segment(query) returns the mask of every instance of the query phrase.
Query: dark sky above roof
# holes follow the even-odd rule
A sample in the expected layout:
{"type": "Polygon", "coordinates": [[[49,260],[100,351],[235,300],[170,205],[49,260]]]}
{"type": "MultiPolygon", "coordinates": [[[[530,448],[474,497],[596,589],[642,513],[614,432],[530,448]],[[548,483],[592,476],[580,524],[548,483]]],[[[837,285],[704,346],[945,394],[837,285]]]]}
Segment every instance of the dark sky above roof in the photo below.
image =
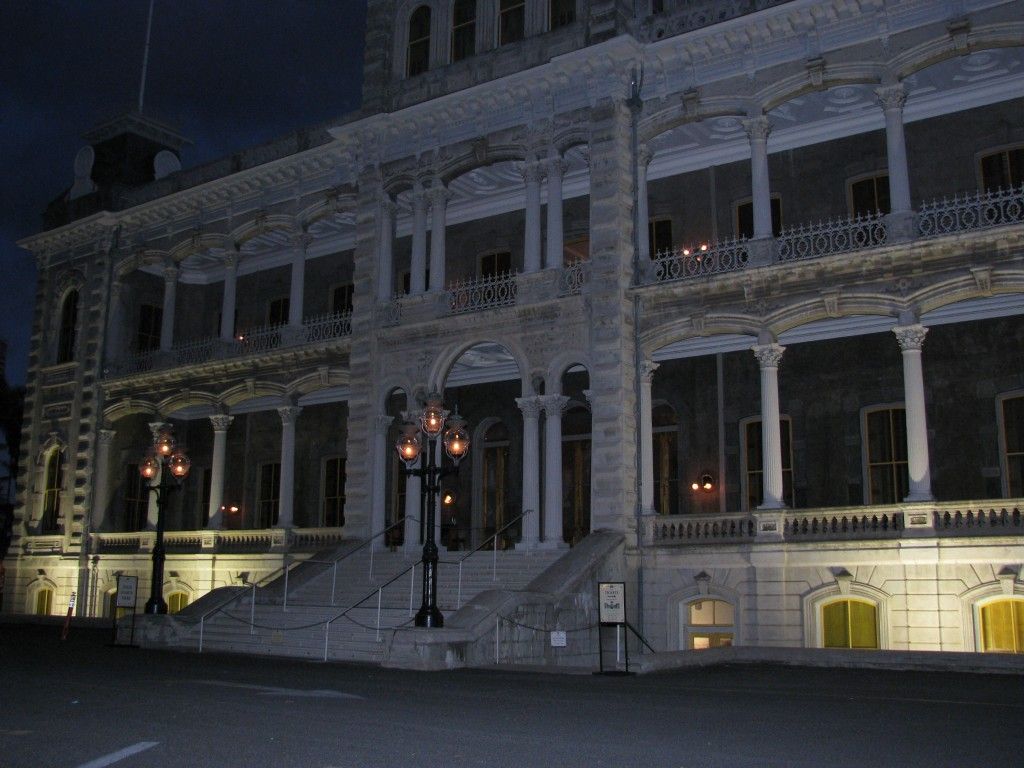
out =
{"type": "MultiPolygon", "coordinates": [[[[194,143],[183,150],[183,166],[188,168],[277,137],[301,127],[339,117],[358,108],[360,102],[365,0],[155,0],[153,23],[143,112],[172,126],[194,143]]],[[[0,338],[8,339],[7,380],[24,384],[36,273],[33,258],[14,244],[16,240],[40,231],[43,207],[72,184],[74,155],[86,143],[80,136],[94,125],[137,106],[149,2],[145,0],[5,0],[0,27],[0,338]]]]}

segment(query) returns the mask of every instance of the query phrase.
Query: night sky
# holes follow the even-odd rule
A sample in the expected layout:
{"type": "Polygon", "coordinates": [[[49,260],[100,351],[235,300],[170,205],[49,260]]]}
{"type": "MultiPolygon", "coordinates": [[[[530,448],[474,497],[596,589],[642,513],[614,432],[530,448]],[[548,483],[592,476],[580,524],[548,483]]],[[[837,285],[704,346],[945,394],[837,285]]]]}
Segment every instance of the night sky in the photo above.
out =
{"type": "MultiPolygon", "coordinates": [[[[360,102],[365,0],[156,0],[143,113],[169,124],[194,143],[182,150],[183,167],[188,168],[283,135],[296,128],[329,120],[357,109],[360,102]]],[[[35,283],[34,258],[16,246],[14,241],[40,231],[42,209],[72,185],[74,155],[85,144],[80,135],[93,126],[137,106],[149,1],[145,0],[3,0],[0,33],[0,337],[8,341],[7,378],[13,384],[24,384],[35,283]]]]}

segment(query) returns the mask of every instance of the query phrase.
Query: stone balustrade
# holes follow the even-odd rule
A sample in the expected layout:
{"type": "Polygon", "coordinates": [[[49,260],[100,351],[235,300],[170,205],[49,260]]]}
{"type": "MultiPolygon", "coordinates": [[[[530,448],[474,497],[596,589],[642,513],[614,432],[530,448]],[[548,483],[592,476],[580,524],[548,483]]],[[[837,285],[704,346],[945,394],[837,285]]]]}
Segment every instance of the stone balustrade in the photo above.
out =
{"type": "MultiPolygon", "coordinates": [[[[345,538],[340,528],[320,528],[211,530],[205,529],[190,531],[164,531],[164,545],[168,552],[229,552],[242,554],[276,551],[308,552],[339,544],[345,538]]],[[[151,552],[155,544],[155,530],[128,532],[97,532],[90,535],[93,552],[108,554],[151,552]]],[[[51,545],[56,544],[58,552],[63,537],[33,537],[28,540],[36,553],[44,538],[51,545]]]]}

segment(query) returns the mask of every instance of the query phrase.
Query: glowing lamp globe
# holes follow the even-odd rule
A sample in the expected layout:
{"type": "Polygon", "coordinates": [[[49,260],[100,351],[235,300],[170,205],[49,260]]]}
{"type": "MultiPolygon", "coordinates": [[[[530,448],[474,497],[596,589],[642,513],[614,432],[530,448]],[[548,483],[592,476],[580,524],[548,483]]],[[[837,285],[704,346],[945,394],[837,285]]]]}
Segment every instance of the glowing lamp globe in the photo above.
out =
{"type": "Polygon", "coordinates": [[[172,475],[178,479],[183,479],[188,476],[191,464],[189,457],[180,451],[171,456],[169,463],[169,468],[172,475]]]}
{"type": "Polygon", "coordinates": [[[172,433],[168,430],[162,430],[157,436],[154,442],[156,452],[161,456],[165,457],[170,456],[174,453],[175,447],[175,441],[172,433]]]}
{"type": "Polygon", "coordinates": [[[158,459],[152,455],[147,455],[139,465],[139,470],[140,474],[144,479],[149,480],[155,479],[159,472],[160,465],[158,459]]]}
{"type": "Polygon", "coordinates": [[[429,396],[426,406],[420,416],[420,426],[423,432],[431,439],[436,438],[442,431],[445,425],[446,411],[442,408],[442,403],[438,395],[434,394],[429,396]]]}

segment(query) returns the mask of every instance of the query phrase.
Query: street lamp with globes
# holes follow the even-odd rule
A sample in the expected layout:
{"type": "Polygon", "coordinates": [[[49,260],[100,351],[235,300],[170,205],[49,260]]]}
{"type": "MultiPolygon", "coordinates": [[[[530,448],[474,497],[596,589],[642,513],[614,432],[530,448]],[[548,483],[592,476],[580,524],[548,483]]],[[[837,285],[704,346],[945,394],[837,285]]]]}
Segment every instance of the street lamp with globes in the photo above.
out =
{"type": "Polygon", "coordinates": [[[162,594],[165,553],[163,539],[165,520],[165,508],[171,493],[179,488],[182,482],[188,475],[191,463],[189,457],[177,446],[171,428],[165,425],[155,436],[153,444],[139,466],[140,475],[148,482],[148,490],[156,493],[157,507],[158,512],[157,516],[156,539],[152,559],[151,595],[145,606],[145,614],[167,614],[167,605],[162,594]]]}
{"type": "Polygon", "coordinates": [[[434,536],[435,519],[437,512],[437,497],[441,490],[440,483],[445,476],[457,473],[459,463],[469,450],[469,440],[464,421],[456,412],[451,414],[443,408],[440,396],[435,393],[428,396],[426,404],[418,419],[406,423],[396,445],[399,456],[406,465],[405,474],[422,478],[421,494],[426,497],[426,514],[422,560],[422,603],[413,623],[418,627],[439,628],[443,626],[443,616],[437,606],[437,574],[438,550],[434,536]],[[439,438],[453,464],[449,469],[438,466],[436,459],[436,446],[439,438]],[[420,466],[414,467],[418,458],[420,466]]]}

